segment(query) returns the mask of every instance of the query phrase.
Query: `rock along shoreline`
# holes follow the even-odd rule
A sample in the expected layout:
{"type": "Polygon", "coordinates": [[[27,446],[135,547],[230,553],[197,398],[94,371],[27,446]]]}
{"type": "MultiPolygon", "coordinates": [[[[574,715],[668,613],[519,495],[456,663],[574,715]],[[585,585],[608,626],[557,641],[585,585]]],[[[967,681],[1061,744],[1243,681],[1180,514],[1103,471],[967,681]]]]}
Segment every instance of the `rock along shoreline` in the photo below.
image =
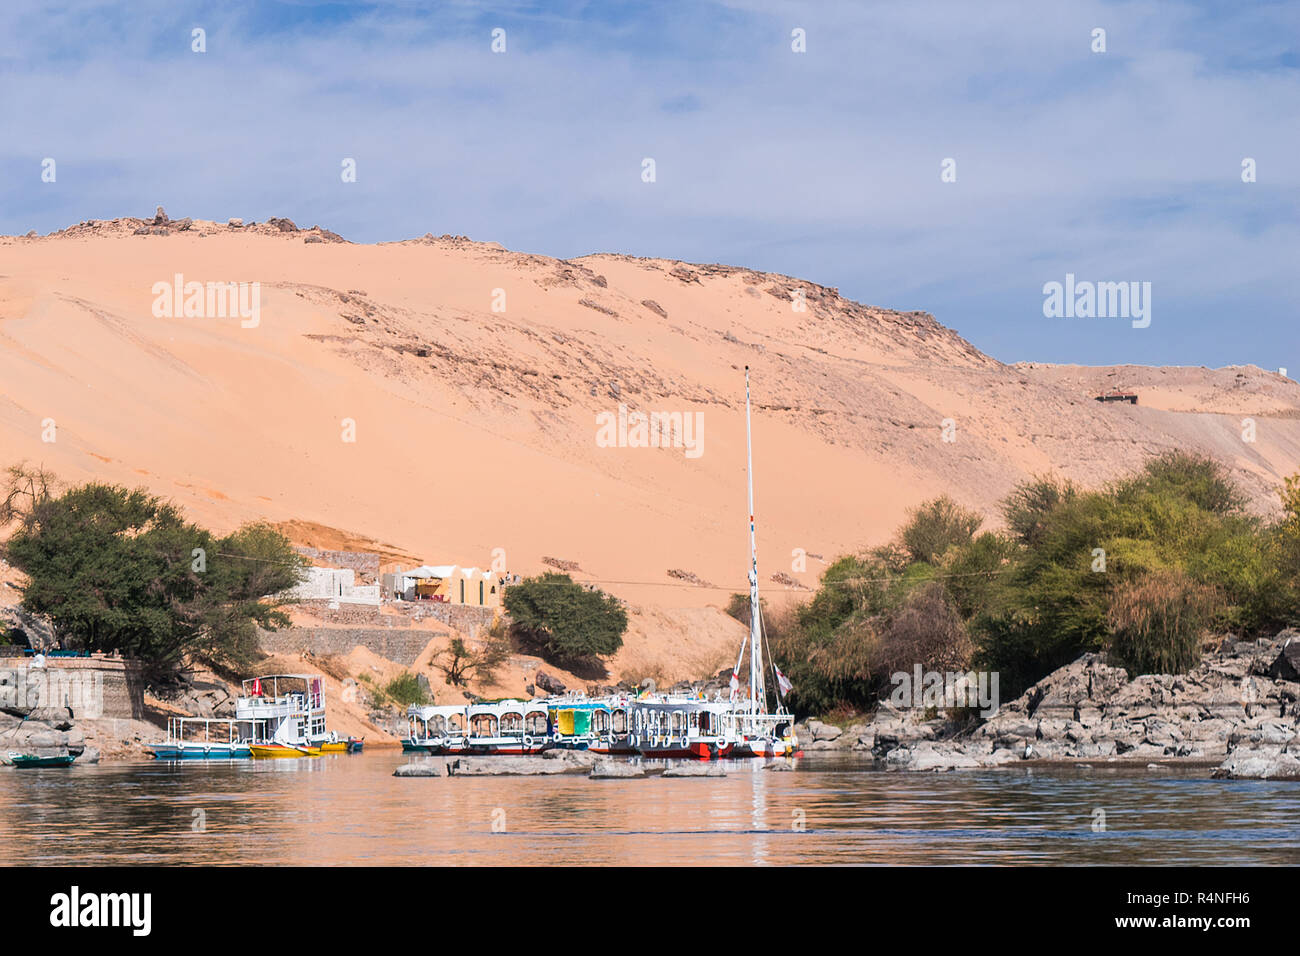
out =
{"type": "Polygon", "coordinates": [[[1089,653],[1050,674],[979,726],[960,725],[940,716],[927,720],[924,711],[899,709],[883,701],[871,720],[842,729],[812,719],[796,727],[806,751],[830,750],[869,752],[876,768],[895,771],[941,771],[989,768],[1014,764],[1102,763],[1112,765],[1214,766],[1213,776],[1226,779],[1300,779],[1300,631],[1289,629],[1269,639],[1242,641],[1227,639],[1187,674],[1129,676],[1125,669],[1109,665],[1101,654],[1089,653]]]}

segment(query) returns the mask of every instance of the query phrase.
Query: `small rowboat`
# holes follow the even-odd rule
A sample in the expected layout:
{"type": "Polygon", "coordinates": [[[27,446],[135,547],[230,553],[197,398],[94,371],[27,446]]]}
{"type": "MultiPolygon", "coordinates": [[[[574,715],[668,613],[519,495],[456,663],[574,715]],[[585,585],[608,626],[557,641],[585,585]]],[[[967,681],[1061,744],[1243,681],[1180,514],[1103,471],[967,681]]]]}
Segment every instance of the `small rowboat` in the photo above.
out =
{"type": "Polygon", "coordinates": [[[347,742],[347,753],[358,753],[362,751],[364,744],[364,738],[356,738],[350,737],[347,742]]]}
{"type": "Polygon", "coordinates": [[[319,749],[321,753],[346,753],[348,749],[348,743],[345,741],[332,741],[319,744],[319,749]]]}
{"type": "Polygon", "coordinates": [[[305,746],[292,746],[275,743],[269,744],[255,744],[250,746],[251,756],[256,759],[279,758],[317,757],[322,753],[319,747],[305,746]]]}
{"type": "Polygon", "coordinates": [[[12,765],[18,768],[65,767],[71,765],[76,758],[76,754],[67,754],[43,757],[14,751],[10,751],[7,756],[12,765]]]}

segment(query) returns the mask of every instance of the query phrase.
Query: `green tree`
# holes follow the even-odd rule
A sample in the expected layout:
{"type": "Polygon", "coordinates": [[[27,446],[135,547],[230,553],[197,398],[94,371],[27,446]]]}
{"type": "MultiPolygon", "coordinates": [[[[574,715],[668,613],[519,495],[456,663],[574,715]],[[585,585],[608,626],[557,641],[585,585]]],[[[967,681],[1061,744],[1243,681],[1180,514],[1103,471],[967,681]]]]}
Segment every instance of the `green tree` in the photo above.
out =
{"type": "Polygon", "coordinates": [[[617,598],[597,590],[589,590],[562,573],[548,572],[538,577],[529,578],[507,588],[503,602],[519,635],[539,647],[545,655],[559,662],[588,662],[597,657],[613,654],[621,647],[628,622],[626,613],[617,598]]]}
{"type": "Polygon", "coordinates": [[[164,676],[188,658],[223,667],[237,667],[255,653],[255,624],[273,628],[287,623],[282,592],[298,582],[305,560],[293,551],[288,541],[266,525],[249,525],[222,539],[185,520],[178,508],[142,490],[90,482],[57,495],[50,491],[13,499],[23,503],[10,516],[18,525],[4,546],[6,558],[30,578],[21,602],[27,611],[49,617],[62,639],[88,650],[117,651],[143,660],[154,677],[164,676]]]}

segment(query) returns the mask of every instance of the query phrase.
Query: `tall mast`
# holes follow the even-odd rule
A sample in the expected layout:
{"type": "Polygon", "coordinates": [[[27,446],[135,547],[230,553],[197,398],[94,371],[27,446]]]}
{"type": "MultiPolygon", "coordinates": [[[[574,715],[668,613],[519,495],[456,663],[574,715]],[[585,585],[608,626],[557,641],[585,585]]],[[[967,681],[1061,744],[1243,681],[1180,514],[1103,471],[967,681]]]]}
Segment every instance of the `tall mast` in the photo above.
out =
{"type": "Polygon", "coordinates": [[[751,411],[749,380],[749,367],[745,365],[746,397],[746,427],[749,529],[751,553],[751,567],[749,572],[751,621],[750,640],[751,655],[750,666],[750,690],[751,706],[757,713],[766,710],[766,699],[762,660],[761,619],[760,614],[754,513],[751,411]]]}

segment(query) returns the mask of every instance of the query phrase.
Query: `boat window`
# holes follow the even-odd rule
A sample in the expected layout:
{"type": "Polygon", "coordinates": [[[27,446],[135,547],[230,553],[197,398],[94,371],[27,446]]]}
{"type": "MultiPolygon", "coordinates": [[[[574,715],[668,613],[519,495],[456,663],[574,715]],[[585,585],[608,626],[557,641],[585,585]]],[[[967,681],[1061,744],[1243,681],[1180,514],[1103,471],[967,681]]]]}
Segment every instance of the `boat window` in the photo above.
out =
{"type": "Polygon", "coordinates": [[[460,713],[451,714],[447,719],[447,723],[449,731],[459,734],[463,734],[465,727],[465,716],[460,713]]]}
{"type": "Polygon", "coordinates": [[[527,733],[531,735],[545,735],[548,731],[548,724],[547,715],[542,712],[532,712],[527,715],[525,724],[527,733]]]}
{"type": "Polygon", "coordinates": [[[623,710],[615,710],[612,714],[612,722],[613,732],[617,734],[622,734],[627,733],[627,713],[623,710]]]}
{"type": "Polygon", "coordinates": [[[471,717],[471,722],[472,736],[483,737],[496,737],[497,719],[494,715],[479,714],[471,717]]]}
{"type": "Polygon", "coordinates": [[[434,715],[428,723],[429,732],[433,735],[442,735],[445,731],[446,721],[442,715],[434,715]]]}
{"type": "Polygon", "coordinates": [[[509,712],[502,715],[500,721],[500,731],[502,735],[511,734],[517,734],[522,733],[523,727],[523,715],[515,712],[509,712]]]}
{"type": "Polygon", "coordinates": [[[594,723],[593,729],[595,733],[600,734],[609,733],[610,715],[607,711],[597,710],[593,713],[594,723]]]}

